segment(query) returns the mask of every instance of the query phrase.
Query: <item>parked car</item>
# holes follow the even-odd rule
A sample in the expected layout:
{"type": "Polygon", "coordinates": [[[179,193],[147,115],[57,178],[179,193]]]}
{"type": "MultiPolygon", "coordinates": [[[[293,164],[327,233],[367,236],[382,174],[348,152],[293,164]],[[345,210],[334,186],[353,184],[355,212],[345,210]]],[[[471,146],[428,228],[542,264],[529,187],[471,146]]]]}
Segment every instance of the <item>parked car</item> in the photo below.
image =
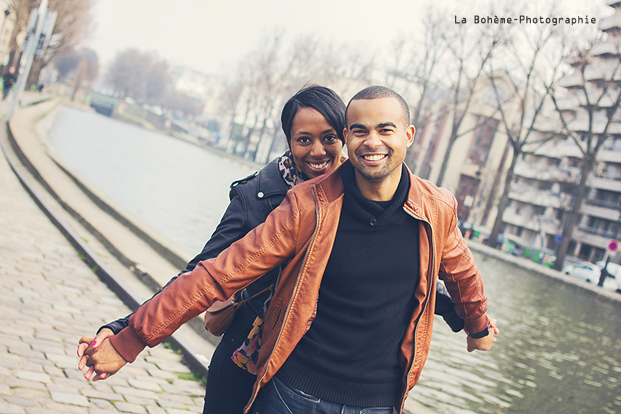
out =
{"type": "MultiPolygon", "coordinates": [[[[588,262],[583,262],[567,266],[563,269],[563,273],[594,284],[598,283],[600,278],[602,267],[599,266],[600,262],[595,264],[588,262]]],[[[619,279],[606,278],[603,288],[608,290],[621,292],[621,288],[619,285],[619,279]]],[[[609,272],[614,275],[615,274],[614,270],[619,271],[615,268],[613,271],[614,264],[609,263],[608,268],[609,272]]],[[[601,262],[602,266],[605,263],[601,262]]]]}
{"type": "Polygon", "coordinates": [[[600,267],[592,263],[586,262],[582,262],[580,263],[574,264],[566,266],[563,270],[564,274],[584,280],[590,283],[597,283],[600,277],[601,269],[600,267]]]}

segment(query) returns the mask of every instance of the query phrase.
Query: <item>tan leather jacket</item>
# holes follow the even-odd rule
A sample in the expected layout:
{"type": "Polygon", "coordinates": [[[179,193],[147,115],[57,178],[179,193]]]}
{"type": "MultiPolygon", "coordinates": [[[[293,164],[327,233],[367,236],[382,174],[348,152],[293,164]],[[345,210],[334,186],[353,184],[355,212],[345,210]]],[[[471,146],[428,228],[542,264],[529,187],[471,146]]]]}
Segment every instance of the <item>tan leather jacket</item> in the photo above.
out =
{"type": "MultiPolygon", "coordinates": [[[[200,263],[192,273],[180,277],[138,310],[130,319],[130,326],[111,339],[115,349],[128,361],[132,362],[145,346],[155,346],[171,335],[176,329],[208,308],[216,299],[223,301],[284,261],[290,260],[283,272],[266,316],[253,395],[246,408],[247,413],[259,390],[273,377],[311,325],[314,316],[321,281],[335,238],[341,211],[344,191],[340,167],[333,173],[304,183],[291,190],[281,205],[258,227],[215,258],[200,263]]],[[[487,326],[486,299],[481,278],[470,251],[457,228],[456,200],[449,192],[410,174],[411,184],[408,198],[404,206],[405,211],[420,222],[420,280],[415,296],[418,302],[401,345],[401,359],[404,373],[401,406],[394,408],[401,413],[409,391],[418,381],[429,350],[434,315],[436,275],[443,279],[455,301],[458,314],[465,320],[466,332],[480,332],[487,326]]]]}

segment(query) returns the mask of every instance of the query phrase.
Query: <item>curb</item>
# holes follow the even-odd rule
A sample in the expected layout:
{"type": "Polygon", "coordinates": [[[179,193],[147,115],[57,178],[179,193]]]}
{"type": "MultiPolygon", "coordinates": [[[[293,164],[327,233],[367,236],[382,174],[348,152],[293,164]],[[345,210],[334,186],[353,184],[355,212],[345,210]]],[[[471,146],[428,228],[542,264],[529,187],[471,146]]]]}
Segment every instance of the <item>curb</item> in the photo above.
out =
{"type": "MultiPolygon", "coordinates": [[[[98,257],[48,204],[17,167],[17,162],[9,152],[6,147],[3,139],[0,139],[0,147],[11,168],[24,188],[39,207],[75,249],[84,256],[84,261],[91,269],[130,309],[136,310],[144,301],[98,257]]],[[[166,342],[181,350],[185,360],[192,370],[207,377],[209,371],[208,367],[209,361],[188,342],[185,338],[178,334],[173,334],[166,342]]],[[[7,135],[11,135],[10,129],[6,120],[7,135]]]]}

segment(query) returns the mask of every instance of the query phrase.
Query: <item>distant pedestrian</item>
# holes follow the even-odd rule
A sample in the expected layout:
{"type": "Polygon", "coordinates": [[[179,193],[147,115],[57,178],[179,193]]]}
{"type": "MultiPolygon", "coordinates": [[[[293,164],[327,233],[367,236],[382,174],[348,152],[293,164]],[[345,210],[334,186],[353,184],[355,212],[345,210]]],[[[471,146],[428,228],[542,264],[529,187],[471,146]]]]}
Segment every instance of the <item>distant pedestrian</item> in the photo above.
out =
{"type": "Polygon", "coordinates": [[[6,99],[7,96],[16,80],[17,76],[15,74],[15,68],[13,67],[9,67],[8,72],[7,70],[3,76],[3,95],[2,100],[6,99]]]}
{"type": "Polygon", "coordinates": [[[610,261],[610,257],[609,255],[606,259],[604,266],[601,270],[600,274],[600,278],[598,282],[598,287],[603,287],[606,278],[609,277],[614,278],[614,276],[607,270],[608,264],[610,261]]]}

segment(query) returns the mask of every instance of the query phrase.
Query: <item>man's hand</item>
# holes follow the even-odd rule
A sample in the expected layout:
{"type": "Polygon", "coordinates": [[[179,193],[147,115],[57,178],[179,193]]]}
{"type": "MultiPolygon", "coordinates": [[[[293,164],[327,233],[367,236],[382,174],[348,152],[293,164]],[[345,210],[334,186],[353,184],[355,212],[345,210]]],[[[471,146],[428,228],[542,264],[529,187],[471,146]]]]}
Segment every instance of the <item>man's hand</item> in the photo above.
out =
{"type": "MultiPolygon", "coordinates": [[[[88,337],[84,336],[80,339],[79,344],[77,350],[77,355],[80,359],[78,366],[78,370],[83,370],[88,360],[88,355],[85,355],[85,351],[90,347],[95,348],[102,343],[104,339],[115,334],[109,328],[105,328],[100,330],[98,334],[93,338],[88,337]]],[[[85,378],[90,379],[90,375],[87,371],[88,377],[85,378]]]]}
{"type": "Polygon", "coordinates": [[[111,334],[104,334],[95,338],[95,345],[91,345],[94,341],[88,337],[81,337],[77,355],[81,357],[78,367],[81,371],[86,366],[90,367],[84,376],[88,381],[95,372],[95,375],[92,380],[96,381],[107,378],[116,373],[127,363],[118,353],[111,344],[108,338],[111,334]],[[98,337],[103,339],[97,341],[98,337]]]}
{"type": "Polygon", "coordinates": [[[495,335],[498,335],[500,332],[497,326],[497,321],[494,319],[490,319],[489,333],[487,336],[480,338],[473,338],[469,336],[467,338],[467,348],[468,352],[472,352],[475,350],[482,350],[486,351],[491,349],[492,345],[496,340],[495,335]]]}

